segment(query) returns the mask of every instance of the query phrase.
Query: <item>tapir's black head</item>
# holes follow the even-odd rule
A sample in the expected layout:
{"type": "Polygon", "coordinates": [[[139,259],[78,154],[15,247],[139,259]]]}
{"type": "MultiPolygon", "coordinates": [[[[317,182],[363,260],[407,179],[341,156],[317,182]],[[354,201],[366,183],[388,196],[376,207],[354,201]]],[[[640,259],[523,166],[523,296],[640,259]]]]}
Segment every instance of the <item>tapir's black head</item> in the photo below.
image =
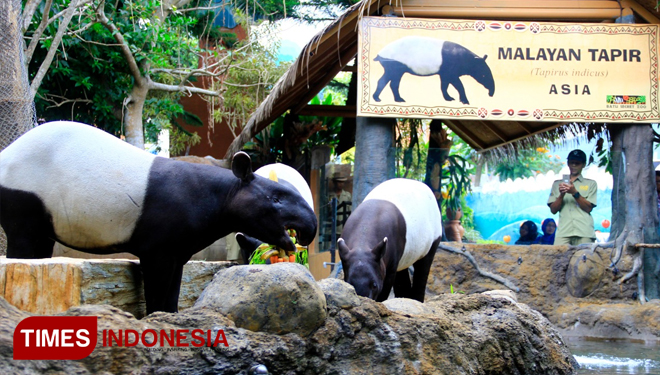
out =
{"type": "Polygon", "coordinates": [[[361,296],[376,300],[382,290],[386,272],[385,264],[383,260],[387,243],[387,237],[371,249],[350,249],[347,245],[344,240],[340,238],[337,243],[344,274],[344,280],[355,288],[356,293],[361,296]]]}
{"type": "Polygon", "coordinates": [[[297,191],[289,186],[255,175],[252,171],[250,158],[246,153],[240,152],[234,155],[232,166],[232,171],[240,180],[236,191],[228,205],[227,209],[236,219],[234,225],[235,231],[240,231],[247,235],[289,251],[295,251],[295,246],[287,233],[287,229],[295,229],[300,244],[304,246],[312,242],[315,236],[317,227],[317,219],[311,207],[297,191]]]}
{"type": "Polygon", "coordinates": [[[474,56],[475,59],[473,67],[472,75],[474,79],[485,87],[488,91],[489,96],[492,97],[494,94],[495,89],[495,85],[492,73],[489,67],[486,62],[487,55],[484,55],[484,57],[474,56]]]}

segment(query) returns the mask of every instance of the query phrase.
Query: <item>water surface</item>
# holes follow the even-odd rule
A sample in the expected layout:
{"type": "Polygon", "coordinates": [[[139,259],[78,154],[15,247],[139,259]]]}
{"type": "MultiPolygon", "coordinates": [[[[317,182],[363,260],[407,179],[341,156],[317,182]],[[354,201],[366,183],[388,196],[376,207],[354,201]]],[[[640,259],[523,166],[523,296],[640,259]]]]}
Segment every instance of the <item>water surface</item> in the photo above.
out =
{"type": "Polygon", "coordinates": [[[579,375],[618,375],[622,374],[637,375],[660,375],[660,342],[643,342],[624,340],[571,340],[566,341],[571,351],[580,365],[579,375]]]}

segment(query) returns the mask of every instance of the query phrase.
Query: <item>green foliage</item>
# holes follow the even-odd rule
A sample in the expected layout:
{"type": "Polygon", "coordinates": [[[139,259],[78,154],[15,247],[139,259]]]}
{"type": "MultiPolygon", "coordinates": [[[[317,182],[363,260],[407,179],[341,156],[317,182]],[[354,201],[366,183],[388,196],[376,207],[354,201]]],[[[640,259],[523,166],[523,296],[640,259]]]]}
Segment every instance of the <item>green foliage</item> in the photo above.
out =
{"type": "Polygon", "coordinates": [[[475,242],[478,244],[495,244],[506,245],[506,243],[504,241],[500,240],[489,240],[479,239],[475,242]]]}
{"type": "MultiPolygon", "coordinates": [[[[297,137],[290,137],[289,139],[296,138],[303,139],[302,143],[298,144],[286,144],[284,136],[284,125],[287,117],[292,115],[283,115],[278,118],[261,132],[254,137],[255,142],[247,142],[245,146],[245,151],[268,163],[275,162],[281,162],[285,151],[285,147],[291,147],[291,152],[298,153],[303,153],[308,152],[313,148],[320,145],[336,146],[339,140],[338,136],[343,119],[339,117],[305,116],[299,116],[293,120],[292,131],[299,131],[303,138],[297,137]],[[304,130],[312,128],[321,129],[310,135],[304,130]]],[[[332,93],[327,92],[321,101],[320,93],[311,100],[309,104],[316,105],[320,104],[329,105],[335,102],[332,93]]]]}
{"type": "Polygon", "coordinates": [[[237,0],[233,0],[232,4],[234,8],[243,12],[248,15],[253,19],[258,20],[264,19],[273,21],[285,18],[292,18],[299,19],[311,22],[313,21],[333,19],[337,17],[340,11],[358,2],[360,0],[312,0],[303,2],[296,0],[237,0]]]}
{"type": "Polygon", "coordinates": [[[461,199],[464,199],[464,196],[471,191],[470,166],[466,159],[457,154],[450,154],[447,158],[446,164],[442,170],[442,180],[446,195],[443,192],[443,203],[444,207],[456,211],[461,205],[461,199]]]}
{"type": "MultiPolygon", "coordinates": [[[[70,30],[77,30],[64,37],[53,61],[35,98],[37,113],[45,120],[68,119],[93,124],[115,135],[123,133],[122,120],[125,110],[122,106],[134,83],[127,61],[121,53],[111,32],[97,21],[95,6],[102,6],[109,19],[119,29],[144,74],[155,71],[150,76],[154,81],[169,84],[177,84],[179,78],[153,69],[197,68],[200,54],[221,54],[221,49],[208,50],[200,47],[199,38],[204,36],[203,30],[195,27],[206,13],[188,12],[173,12],[164,21],[157,18],[162,5],[161,1],[153,0],[142,1],[95,2],[94,6],[83,8],[83,13],[71,21],[70,30]]],[[[152,91],[144,107],[145,129],[145,140],[154,142],[159,130],[171,125],[170,119],[184,112],[179,102],[181,94],[152,91]]],[[[30,39],[42,18],[64,10],[70,3],[64,0],[55,0],[50,14],[42,15],[43,7],[39,8],[25,36],[30,39]]],[[[50,46],[50,37],[44,37],[35,52],[29,67],[30,74],[35,75],[50,46]]],[[[51,36],[55,34],[59,25],[55,22],[48,25],[44,35],[51,36]]],[[[193,1],[190,6],[204,5],[207,1],[193,1]]]]}
{"type": "MultiPolygon", "coordinates": [[[[306,151],[310,150],[316,146],[323,145],[328,145],[333,147],[337,145],[339,141],[338,136],[343,118],[339,117],[317,116],[300,116],[299,121],[308,124],[316,123],[320,122],[323,126],[322,130],[314,133],[301,146],[301,150],[306,151]]],[[[338,104],[332,92],[326,92],[322,102],[320,97],[321,93],[313,98],[309,104],[312,105],[329,105],[338,104]]]]}
{"type": "Polygon", "coordinates": [[[395,141],[396,155],[395,153],[396,173],[396,178],[407,178],[417,180],[423,182],[426,174],[426,162],[428,155],[428,142],[425,141],[424,137],[425,123],[420,119],[414,119],[397,119],[397,137],[395,141]]]}
{"type": "Polygon", "coordinates": [[[531,177],[537,174],[546,172],[551,170],[558,174],[564,164],[559,161],[554,159],[553,155],[548,155],[548,149],[544,147],[540,147],[536,149],[527,149],[519,150],[518,157],[514,159],[504,159],[495,166],[495,174],[499,176],[500,181],[505,181],[508,179],[514,180],[517,178],[522,178],[531,177]]]}
{"type": "MultiPolygon", "coordinates": [[[[223,85],[223,100],[218,104],[218,108],[214,113],[214,118],[216,122],[225,121],[236,136],[239,132],[239,127],[247,123],[248,119],[256,110],[258,106],[266,97],[277,81],[288,69],[289,64],[282,64],[277,61],[277,45],[266,46],[247,40],[236,43],[230,54],[232,64],[222,83],[216,82],[218,86],[223,85]]],[[[235,17],[247,26],[248,20],[239,14],[235,17]]],[[[250,39],[258,39],[261,34],[254,34],[250,39]]],[[[262,30],[265,34],[271,30],[262,30]]]]}

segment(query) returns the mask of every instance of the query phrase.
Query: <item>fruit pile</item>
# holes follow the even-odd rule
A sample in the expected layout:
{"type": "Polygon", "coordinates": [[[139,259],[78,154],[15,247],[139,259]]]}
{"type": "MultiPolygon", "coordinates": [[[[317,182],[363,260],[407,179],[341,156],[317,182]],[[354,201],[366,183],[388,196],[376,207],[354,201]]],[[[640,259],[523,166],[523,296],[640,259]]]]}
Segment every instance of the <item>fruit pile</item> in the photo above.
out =
{"type": "Polygon", "coordinates": [[[309,268],[308,261],[308,250],[297,243],[295,230],[289,228],[288,233],[297,250],[288,252],[283,249],[279,249],[274,245],[263,243],[255,250],[249,260],[249,264],[271,264],[283,262],[295,262],[304,265],[309,268]]]}

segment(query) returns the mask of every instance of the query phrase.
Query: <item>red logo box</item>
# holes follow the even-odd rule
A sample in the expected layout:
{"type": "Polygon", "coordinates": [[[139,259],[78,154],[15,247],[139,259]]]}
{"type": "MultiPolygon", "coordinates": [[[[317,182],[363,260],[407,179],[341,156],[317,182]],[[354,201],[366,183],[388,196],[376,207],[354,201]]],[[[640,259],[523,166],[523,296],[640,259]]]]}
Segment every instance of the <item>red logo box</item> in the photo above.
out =
{"type": "Polygon", "coordinates": [[[19,323],[14,331],[13,342],[13,360],[78,360],[89,356],[95,348],[97,343],[97,317],[93,316],[73,317],[66,316],[60,317],[44,316],[26,318],[19,323]]]}

